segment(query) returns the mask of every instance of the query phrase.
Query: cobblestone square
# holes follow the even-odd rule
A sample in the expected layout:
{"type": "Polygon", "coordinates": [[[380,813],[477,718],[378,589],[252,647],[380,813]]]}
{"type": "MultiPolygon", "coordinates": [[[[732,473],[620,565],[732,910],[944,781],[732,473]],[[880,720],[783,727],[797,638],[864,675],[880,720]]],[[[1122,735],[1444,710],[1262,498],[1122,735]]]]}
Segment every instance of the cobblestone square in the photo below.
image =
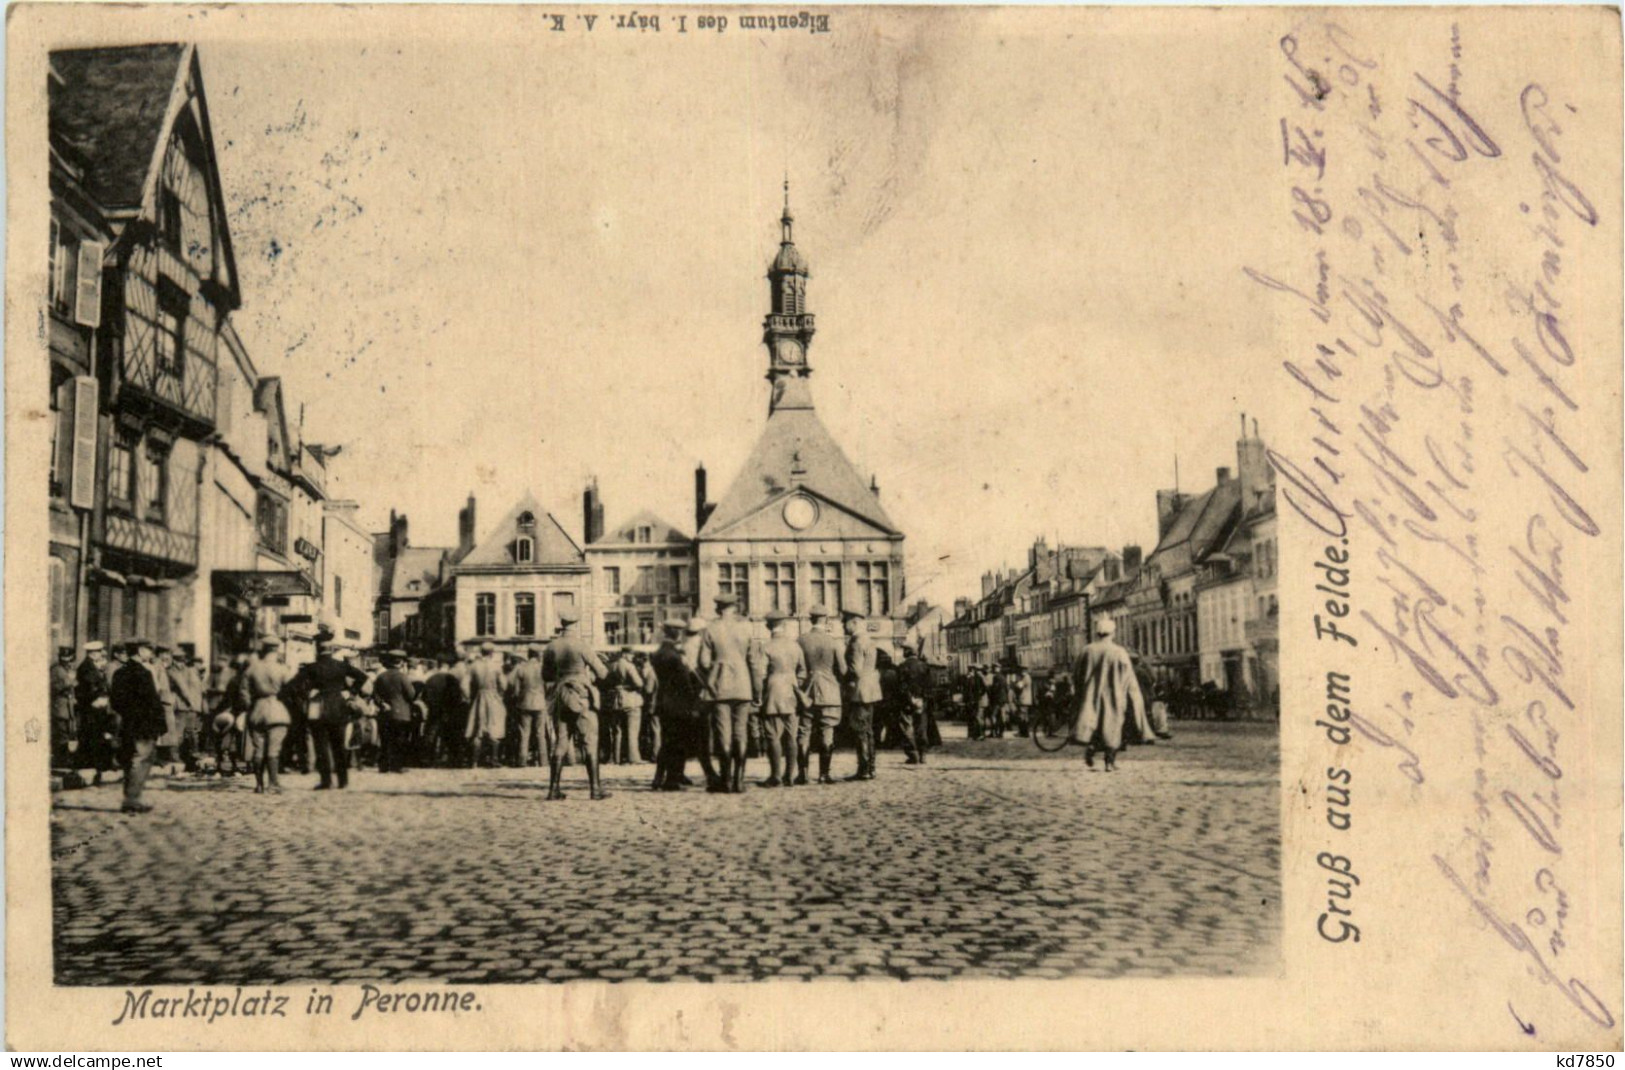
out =
{"type": "MultiPolygon", "coordinates": [[[[59,794],[52,818],[56,982],[67,985],[558,981],[586,978],[645,981],[1270,974],[1279,959],[1279,774],[1275,725],[1178,723],[1174,741],[1128,751],[1115,774],[1086,768],[1076,748],[1050,757],[1022,738],[968,742],[956,725],[925,767],[904,766],[900,753],[882,752],[876,781],[784,789],[753,787],[743,796],[649,793],[650,765],[610,767],[610,800],[590,803],[577,767],[566,802],[544,803],[545,770],[416,770],[400,777],[358,772],[348,792],[313,793],[314,776],[286,775],[284,796],[253,795],[250,778],[154,780],[151,815],[121,816],[117,785],[59,794]]],[[[853,758],[841,753],[835,771],[850,772],[853,758]]]]}

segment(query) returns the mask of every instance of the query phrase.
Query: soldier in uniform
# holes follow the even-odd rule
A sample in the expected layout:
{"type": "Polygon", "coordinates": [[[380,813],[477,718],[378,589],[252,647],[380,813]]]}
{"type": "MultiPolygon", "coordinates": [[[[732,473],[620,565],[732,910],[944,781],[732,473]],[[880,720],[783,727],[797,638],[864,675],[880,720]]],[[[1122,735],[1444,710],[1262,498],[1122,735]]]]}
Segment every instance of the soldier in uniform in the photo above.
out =
{"type": "Polygon", "coordinates": [[[679,791],[685,784],[684,768],[694,746],[694,738],[701,720],[701,685],[693,662],[678,642],[685,630],[685,623],[678,621],[668,621],[663,624],[664,636],[661,645],[650,659],[649,667],[656,680],[649,694],[650,708],[659,725],[660,749],[657,753],[655,774],[652,789],[658,791],[679,791]]]}
{"type": "Polygon", "coordinates": [[[180,762],[188,772],[196,772],[198,768],[199,721],[204,709],[202,677],[197,669],[201,662],[183,652],[172,660],[168,672],[174,703],[180,762]]]}
{"type": "Polygon", "coordinates": [[[642,727],[644,700],[642,675],[634,663],[634,652],[632,646],[624,646],[610,667],[610,684],[615,696],[614,712],[610,719],[611,729],[610,733],[609,760],[617,764],[631,764],[640,760],[639,739],[642,727]]]}
{"type": "Polygon", "coordinates": [[[848,722],[856,738],[858,769],[848,780],[871,780],[875,778],[875,745],[873,725],[874,707],[882,698],[876,648],[868,636],[863,615],[849,609],[843,613],[848,637],[846,656],[846,694],[848,722]]]}
{"type": "Polygon", "coordinates": [[[1026,668],[1012,658],[1009,669],[1009,705],[1012,723],[1019,735],[1023,737],[1028,736],[1032,720],[1033,690],[1032,679],[1026,668]]]}
{"type": "Polygon", "coordinates": [[[142,792],[152,765],[157,742],[167,729],[165,713],[155,680],[156,670],[152,663],[153,645],[148,641],[136,640],[128,644],[130,659],[115,673],[109,689],[109,703],[120,724],[120,749],[124,767],[123,801],[121,809],[127,813],[147,813],[153,807],[142,800],[142,792]]]}
{"type": "Polygon", "coordinates": [[[905,643],[902,647],[904,658],[897,670],[899,693],[899,727],[906,756],[906,764],[925,764],[925,754],[929,743],[927,730],[928,700],[931,688],[930,669],[912,644],[905,643]]]}
{"type": "MultiPolygon", "coordinates": [[[[512,675],[510,687],[514,702],[518,744],[517,767],[524,768],[531,765],[531,743],[535,741],[539,752],[546,751],[542,721],[545,716],[547,702],[542,670],[541,652],[539,647],[532,645],[527,650],[527,658],[516,667],[512,675]]],[[[540,753],[535,764],[541,765],[546,759],[546,754],[540,753]]]]}
{"type": "Polygon", "coordinates": [[[830,771],[836,731],[841,719],[842,699],[841,682],[846,674],[846,663],[841,643],[822,626],[829,613],[822,605],[816,605],[808,612],[812,623],[809,631],[798,638],[807,674],[805,704],[800,714],[797,732],[798,784],[807,784],[811,747],[816,743],[819,759],[819,784],[834,784],[830,771]]]}
{"type": "Polygon", "coordinates": [[[346,693],[358,694],[368,678],[360,669],[339,659],[332,645],[333,631],[324,627],[317,631],[317,659],[304,666],[294,678],[291,688],[294,698],[307,718],[307,729],[314,747],[319,780],[315,790],[328,790],[334,788],[345,789],[348,782],[349,756],[345,743],[345,729],[350,711],[346,693]]]}
{"type": "Polygon", "coordinates": [[[759,716],[770,765],[770,777],[762,783],[764,787],[793,786],[799,776],[795,736],[799,706],[805,693],[806,662],[801,646],[786,635],[787,615],[775,611],[766,618],[771,637],[765,645],[756,668],[758,676],[753,689],[762,698],[759,716]]]}
{"type": "Polygon", "coordinates": [[[487,639],[481,646],[481,657],[471,661],[467,677],[463,685],[463,694],[469,705],[465,734],[472,748],[472,764],[496,765],[501,742],[505,734],[506,708],[502,698],[504,679],[501,663],[496,654],[495,644],[487,639]]]}
{"type": "Polygon", "coordinates": [[[378,771],[382,773],[404,773],[406,769],[406,754],[409,744],[413,713],[414,688],[410,678],[400,669],[406,655],[403,650],[391,650],[383,656],[385,670],[373,681],[373,698],[378,710],[381,741],[378,771]]]}
{"type": "Polygon", "coordinates": [[[752,665],[750,624],[738,616],[737,602],[732,595],[723,594],[714,599],[719,617],[705,629],[699,651],[699,666],[712,697],[711,746],[717,757],[722,792],[743,793],[750,711],[759,702],[752,665]]]}
{"type": "MultiPolygon", "coordinates": [[[[685,628],[685,637],[680,647],[683,658],[695,674],[696,702],[687,742],[688,749],[683,757],[696,757],[706,778],[707,790],[714,792],[722,790],[722,782],[713,760],[710,736],[710,691],[704,677],[699,671],[699,653],[708,623],[700,617],[690,617],[685,628]]],[[[684,774],[679,779],[684,786],[690,782],[684,774]]]]}
{"type": "Polygon", "coordinates": [[[454,760],[458,750],[458,738],[461,725],[461,685],[453,671],[456,659],[447,653],[438,659],[438,667],[425,681],[421,697],[426,707],[426,730],[421,762],[424,766],[432,766],[444,761],[449,763],[454,760]]]}
{"type": "Polygon", "coordinates": [[[117,727],[110,709],[108,697],[109,683],[106,671],[106,650],[101,640],[85,643],[85,655],[76,669],[75,703],[81,729],[83,758],[94,770],[94,783],[100,785],[104,772],[117,767],[117,727]]]}
{"type": "Polygon", "coordinates": [[[292,718],[279,697],[289,682],[290,672],[280,656],[281,641],[274,637],[266,637],[260,641],[259,656],[251,661],[244,674],[243,680],[249,702],[248,726],[250,735],[249,763],[256,778],[256,793],[281,794],[278,758],[292,718]]]}
{"type": "Polygon", "coordinates": [[[169,671],[172,661],[170,647],[160,643],[153,646],[154,661],[149,668],[164,711],[166,730],[158,741],[154,760],[155,764],[165,766],[168,773],[173,775],[180,738],[175,712],[175,696],[171,685],[169,671]]]}
{"type": "Polygon", "coordinates": [[[75,713],[75,680],[73,668],[73,648],[64,646],[59,649],[57,662],[52,665],[50,672],[51,719],[50,724],[51,756],[53,765],[62,768],[69,767],[78,748],[78,725],[75,713]]]}
{"type": "Polygon", "coordinates": [[[644,700],[644,725],[641,736],[633,742],[639,756],[645,760],[657,761],[661,746],[662,732],[659,718],[655,714],[655,698],[658,680],[649,658],[640,652],[634,659],[644,700]]]}
{"type": "Polygon", "coordinates": [[[579,615],[573,607],[564,607],[559,610],[560,632],[547,646],[543,656],[543,675],[554,682],[549,711],[549,787],[547,799],[551,801],[566,798],[559,785],[568,732],[576,735],[588,774],[590,797],[596,801],[609,795],[601,786],[599,756],[599,728],[595,682],[606,678],[607,670],[601,659],[581,637],[577,627],[579,615]]]}

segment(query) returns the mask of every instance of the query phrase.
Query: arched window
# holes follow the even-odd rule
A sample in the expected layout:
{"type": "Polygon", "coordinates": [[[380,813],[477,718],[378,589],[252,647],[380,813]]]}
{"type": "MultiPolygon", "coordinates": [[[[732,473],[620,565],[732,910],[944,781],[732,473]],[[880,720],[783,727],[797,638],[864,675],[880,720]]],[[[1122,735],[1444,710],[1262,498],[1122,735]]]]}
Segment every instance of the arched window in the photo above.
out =
{"type": "Polygon", "coordinates": [[[515,543],[515,558],[518,563],[529,563],[533,561],[534,553],[533,539],[527,537],[521,537],[515,543]]]}

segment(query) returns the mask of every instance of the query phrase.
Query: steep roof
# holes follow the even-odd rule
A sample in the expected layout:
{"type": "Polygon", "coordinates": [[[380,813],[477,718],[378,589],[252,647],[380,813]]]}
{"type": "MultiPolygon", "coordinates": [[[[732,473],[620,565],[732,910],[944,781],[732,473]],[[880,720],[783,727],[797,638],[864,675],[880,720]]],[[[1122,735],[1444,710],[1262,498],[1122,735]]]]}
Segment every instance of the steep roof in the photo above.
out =
{"type": "Polygon", "coordinates": [[[194,45],[170,42],[130,46],[56,51],[50,55],[48,134],[53,144],[84,164],[83,187],[113,222],[138,216],[148,204],[148,191],[158,183],[163,153],[177,123],[186,116],[201,143],[201,159],[210,205],[210,228],[219,254],[213,261],[213,277],[205,281],[220,290],[211,300],[232,310],[241,306],[241,293],[214,139],[197,51],[194,45]]]}
{"type": "Polygon", "coordinates": [[[52,81],[48,117],[52,134],[61,138],[87,161],[86,189],[108,209],[138,208],[164,126],[187,46],[178,42],[52,52],[51,65],[62,75],[62,85],[52,81]]]}
{"type": "Polygon", "coordinates": [[[1097,607],[1116,603],[1126,598],[1128,594],[1132,592],[1138,583],[1139,572],[1134,575],[1102,587],[1092,600],[1092,604],[1097,607]]]}
{"type": "Polygon", "coordinates": [[[656,546],[691,543],[692,537],[649,510],[643,510],[606,533],[603,537],[591,544],[594,548],[613,546],[656,546]],[[645,542],[636,542],[635,535],[639,527],[651,528],[651,538],[645,542]]]}
{"type": "Polygon", "coordinates": [[[486,538],[479,543],[455,567],[460,572],[505,568],[540,568],[584,565],[584,557],[581,549],[552,514],[542,509],[533,494],[527,492],[509,511],[486,538]],[[520,563],[515,556],[514,545],[522,533],[534,539],[532,561],[520,563]],[[532,528],[521,532],[519,517],[528,512],[534,519],[532,528]]]}
{"type": "Polygon", "coordinates": [[[447,548],[409,546],[394,560],[389,579],[389,589],[391,598],[422,598],[439,580],[442,559],[451,551],[447,548]],[[410,586],[414,580],[420,585],[415,591],[410,586]]]}
{"type": "Polygon", "coordinates": [[[701,537],[716,535],[742,520],[795,485],[801,486],[890,534],[900,534],[874,495],[812,408],[782,408],[771,415],[745,464],[701,530],[701,537]]]}
{"type": "Polygon", "coordinates": [[[1186,566],[1198,563],[1227,533],[1238,512],[1241,500],[1239,480],[1229,479],[1184,504],[1147,562],[1165,558],[1171,559],[1178,565],[1186,566]]]}

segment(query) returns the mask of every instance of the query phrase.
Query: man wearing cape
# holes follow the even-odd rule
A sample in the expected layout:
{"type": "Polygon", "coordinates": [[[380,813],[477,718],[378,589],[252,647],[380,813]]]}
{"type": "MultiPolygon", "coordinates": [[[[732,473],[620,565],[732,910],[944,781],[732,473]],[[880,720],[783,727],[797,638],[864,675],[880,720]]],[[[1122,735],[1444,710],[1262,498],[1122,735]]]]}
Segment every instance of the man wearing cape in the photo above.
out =
{"type": "Polygon", "coordinates": [[[1086,747],[1085,760],[1092,767],[1096,751],[1104,751],[1106,770],[1115,771],[1116,755],[1123,749],[1125,722],[1130,719],[1144,740],[1149,738],[1144,699],[1128,652],[1111,638],[1116,627],[1109,617],[1096,622],[1096,640],[1085,647],[1076,665],[1073,678],[1077,681],[1077,706],[1069,742],[1086,747]]]}

